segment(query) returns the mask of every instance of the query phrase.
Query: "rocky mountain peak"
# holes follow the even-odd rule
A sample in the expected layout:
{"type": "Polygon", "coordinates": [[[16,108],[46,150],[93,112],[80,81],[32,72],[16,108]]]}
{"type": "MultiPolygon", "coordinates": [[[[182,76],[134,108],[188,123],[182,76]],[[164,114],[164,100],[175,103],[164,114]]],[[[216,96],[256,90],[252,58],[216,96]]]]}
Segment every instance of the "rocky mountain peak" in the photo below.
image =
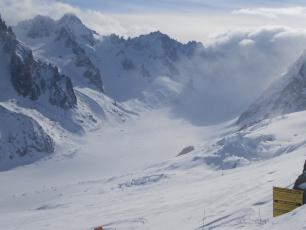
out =
{"type": "Polygon", "coordinates": [[[78,42],[81,43],[90,44],[88,45],[92,46],[95,44],[96,40],[94,37],[97,33],[93,30],[90,29],[84,25],[80,18],[73,14],[66,14],[56,22],[57,24],[57,31],[59,31],[63,30],[63,28],[73,35],[78,42]]]}
{"type": "Polygon", "coordinates": [[[4,20],[3,21],[0,15],[0,31],[7,31],[8,29],[8,28],[4,20]]]}
{"type": "Polygon", "coordinates": [[[6,25],[5,21],[1,18],[1,14],[0,16],[0,32],[5,32],[15,36],[13,32],[11,27],[6,25]]]}
{"type": "Polygon", "coordinates": [[[83,25],[82,21],[74,14],[70,13],[66,13],[68,14],[64,14],[58,21],[59,24],[76,24],[83,25]]]}
{"type": "Polygon", "coordinates": [[[53,36],[58,36],[58,34],[65,30],[73,36],[78,40],[83,43],[87,43],[93,45],[95,41],[94,35],[97,34],[95,31],[88,29],[76,15],[72,14],[64,14],[59,20],[55,20],[47,16],[39,15],[31,19],[23,21],[18,24],[16,28],[17,30],[21,29],[26,32],[26,36],[27,36],[33,39],[38,38],[53,36]]]}
{"type": "Polygon", "coordinates": [[[22,22],[15,28],[18,38],[31,47],[36,47],[38,43],[41,44],[41,47],[46,55],[43,59],[48,61],[52,58],[52,63],[60,68],[63,73],[67,75],[72,75],[73,84],[76,86],[88,87],[96,89],[101,92],[103,91],[103,87],[101,75],[98,68],[94,65],[87,52],[88,51],[92,52],[94,44],[97,42],[94,36],[96,32],[87,28],[77,16],[73,14],[66,14],[58,20],[54,20],[46,16],[38,16],[33,19],[22,22]],[[73,68],[78,71],[71,72],[73,68]],[[63,66],[63,59],[66,60],[63,66]],[[39,39],[43,37],[43,40],[39,39]]]}
{"type": "Polygon", "coordinates": [[[56,25],[55,21],[49,17],[41,15],[39,15],[34,18],[29,20],[27,20],[23,21],[18,24],[18,26],[26,30],[27,30],[27,36],[31,38],[36,38],[47,37],[49,36],[55,31],[56,25]]]}
{"type": "MultiPolygon", "coordinates": [[[[31,50],[18,41],[14,35],[13,37],[8,26],[6,26],[4,21],[1,19],[0,26],[5,33],[0,33],[0,41],[2,45],[0,49],[0,59],[3,60],[3,68],[8,68],[4,72],[8,73],[7,81],[3,80],[1,84],[6,84],[5,87],[11,87],[19,95],[34,101],[39,100],[47,100],[45,104],[49,104],[60,107],[64,109],[71,109],[76,105],[77,101],[70,78],[64,75],[59,73],[57,67],[36,60],[31,50]]],[[[40,19],[44,20],[47,18],[39,17],[34,21],[41,21],[40,19]]]]}

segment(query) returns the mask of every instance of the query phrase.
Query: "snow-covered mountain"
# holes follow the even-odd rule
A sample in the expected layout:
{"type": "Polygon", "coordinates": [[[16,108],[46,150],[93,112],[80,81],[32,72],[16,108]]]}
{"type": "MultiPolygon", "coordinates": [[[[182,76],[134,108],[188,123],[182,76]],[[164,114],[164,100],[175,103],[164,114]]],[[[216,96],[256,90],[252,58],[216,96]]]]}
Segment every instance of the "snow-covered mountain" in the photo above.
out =
{"type": "MultiPolygon", "coordinates": [[[[92,90],[89,88],[79,88],[74,86],[70,78],[61,71],[54,64],[46,63],[41,59],[39,60],[34,56],[32,50],[19,41],[11,28],[7,26],[3,20],[0,20],[0,71],[1,75],[0,90],[0,114],[2,123],[0,127],[1,136],[0,141],[0,170],[4,170],[21,165],[31,163],[54,152],[59,146],[61,142],[65,140],[67,144],[73,135],[80,134],[86,131],[98,128],[106,120],[110,121],[121,122],[125,121],[129,116],[136,115],[136,112],[131,112],[119,104],[115,104],[113,100],[102,94],[100,90],[92,90]]],[[[68,20],[67,16],[57,23],[64,23],[64,19],[68,20]]]]}
{"type": "Polygon", "coordinates": [[[10,169],[14,167],[31,163],[50,154],[54,152],[54,145],[53,140],[46,132],[39,123],[32,118],[21,113],[17,113],[0,106],[0,117],[1,121],[0,128],[0,171],[10,169]]]}
{"type": "Polygon", "coordinates": [[[96,35],[96,32],[87,28],[82,22],[79,18],[72,14],[65,14],[63,17],[56,21],[46,16],[39,15],[32,19],[24,21],[19,23],[18,27],[22,28],[22,29],[26,30],[27,34],[26,35],[31,38],[35,39],[36,38],[40,38],[52,36],[55,33],[61,33],[62,30],[66,30],[66,32],[70,32],[70,35],[75,37],[76,41],[82,44],[94,45],[95,41],[94,35],[96,35]]]}
{"type": "MultiPolygon", "coordinates": [[[[85,26],[77,16],[68,14],[57,20],[42,16],[19,23],[14,29],[22,41],[33,49],[34,55],[20,43],[18,50],[27,57],[26,62],[44,63],[40,61],[35,61],[36,58],[53,64],[40,64],[54,69],[55,73],[68,80],[62,73],[67,73],[74,80],[64,88],[72,98],[68,102],[60,103],[50,99],[51,104],[56,104],[64,108],[72,108],[71,113],[65,120],[59,123],[65,128],[71,131],[82,130],[87,126],[92,128],[98,125],[101,118],[106,116],[104,109],[112,116],[125,120],[126,116],[136,114],[125,109],[117,101],[125,103],[133,110],[144,111],[144,107],[159,104],[167,105],[170,111],[179,118],[181,114],[187,115],[192,122],[200,118],[201,113],[214,107],[214,101],[220,100],[213,95],[225,96],[236,89],[226,89],[222,91],[218,87],[224,76],[206,76],[205,67],[211,69],[212,63],[232,53],[232,48],[227,48],[229,54],[222,53],[218,47],[210,47],[206,49],[201,43],[193,42],[183,44],[160,32],[155,32],[137,37],[125,39],[116,35],[111,35],[98,39],[96,33],[85,26]],[[90,69],[97,73],[95,80],[85,77],[90,69]],[[106,93],[113,98],[111,99],[101,93],[102,89],[102,79],[100,73],[102,73],[106,93]],[[77,64],[79,60],[85,65],[81,66],[77,64]],[[216,89],[207,90],[216,85],[216,89]],[[51,65],[59,65],[58,69],[51,65]]],[[[253,105],[238,120],[239,125],[249,125],[266,118],[303,110],[304,98],[304,88],[302,80],[304,75],[304,55],[281,81],[267,91],[262,98],[253,105]]],[[[230,168],[234,165],[244,164],[249,161],[264,148],[264,143],[272,141],[274,137],[266,136],[259,136],[256,140],[249,138],[249,134],[242,131],[225,137],[215,143],[219,148],[219,152],[211,151],[212,155],[203,159],[208,164],[212,163],[230,168]],[[244,148],[245,143],[252,148],[244,148]]],[[[21,88],[18,92],[35,100],[41,89],[34,90],[30,93],[21,88]]],[[[12,84],[16,87],[26,84],[19,83],[17,78],[12,84]]],[[[43,113],[46,117],[57,120],[53,115],[43,113]]],[[[19,62],[12,58],[13,66],[18,66],[19,62]]],[[[14,67],[12,76],[18,75],[14,67]]],[[[229,46],[226,42],[219,46],[229,46]]],[[[222,107],[231,106],[224,103],[222,107]]],[[[36,108],[40,113],[42,109],[36,108]]],[[[259,155],[265,155],[264,151],[259,155]]],[[[56,85],[50,82],[51,86],[56,85]]]]}
{"type": "Polygon", "coordinates": [[[117,100],[122,101],[135,98],[142,99],[151,96],[160,96],[158,100],[164,100],[168,97],[175,96],[180,93],[181,87],[190,79],[187,75],[187,70],[181,67],[181,63],[186,62],[186,65],[196,53],[198,49],[202,47],[202,44],[195,42],[191,42],[183,44],[158,31],[148,34],[133,38],[125,39],[116,35],[106,36],[95,46],[97,58],[95,60],[97,66],[100,66],[101,71],[105,80],[105,92],[117,100]],[[125,88],[121,89],[124,84],[125,88]]]}
{"type": "Polygon", "coordinates": [[[173,98],[179,93],[181,84],[186,83],[186,79],[181,79],[186,76],[188,71],[181,67],[180,63],[187,62],[195,53],[197,48],[202,47],[201,43],[191,42],[183,44],[160,32],[155,32],[134,38],[125,39],[116,35],[106,36],[100,39],[96,39],[97,35],[95,31],[88,29],[75,15],[67,14],[58,20],[54,20],[45,16],[37,16],[32,19],[21,22],[13,28],[19,38],[33,49],[36,57],[52,63],[60,67],[61,71],[71,77],[74,85],[82,87],[86,86],[101,91],[103,90],[102,79],[103,78],[105,93],[117,101],[126,101],[132,99],[139,99],[152,104],[169,97],[173,98]]]}
{"type": "Polygon", "coordinates": [[[70,76],[74,85],[82,87],[89,87],[102,92],[103,90],[102,78],[99,70],[92,62],[87,54],[92,52],[93,47],[96,42],[95,35],[96,35],[95,31],[88,29],[75,15],[67,14],[57,21],[45,16],[36,16],[35,18],[21,22],[14,28],[18,38],[20,39],[33,49],[35,57],[58,66],[61,70],[61,72],[70,76]]]}
{"type": "Polygon", "coordinates": [[[252,124],[265,119],[271,118],[277,116],[295,112],[302,111],[306,109],[306,52],[304,52],[302,56],[297,61],[282,78],[267,89],[260,98],[251,105],[248,110],[241,115],[238,120],[238,124],[243,126],[252,124]]]}
{"type": "Polygon", "coordinates": [[[32,51],[19,42],[16,38],[13,32],[6,28],[4,23],[2,20],[3,28],[0,32],[0,37],[1,51],[0,55],[1,63],[1,70],[3,74],[3,81],[1,81],[1,98],[9,98],[16,94],[32,100],[44,100],[48,103],[66,109],[72,108],[77,104],[77,100],[73,88],[70,78],[59,73],[58,69],[54,66],[37,61],[33,57],[32,51]]]}
{"type": "MultiPolygon", "coordinates": [[[[234,120],[212,126],[201,126],[194,121],[222,116],[235,105],[232,115],[255,95],[253,91],[261,91],[266,83],[272,81],[269,76],[279,72],[287,57],[279,45],[274,46],[270,56],[263,54],[262,49],[270,48],[271,42],[283,36],[267,31],[244,35],[235,35],[234,42],[229,39],[208,47],[196,42],[183,44],[159,32],[126,39],[115,35],[99,38],[95,32],[89,29],[74,15],[64,15],[61,19],[55,20],[42,16],[22,22],[15,29],[17,36],[1,20],[0,27],[0,71],[2,79],[0,85],[0,165],[0,182],[0,206],[0,229],[14,230],[21,226],[27,229],[90,229],[101,224],[108,229],[270,229],[285,229],[272,219],[272,185],[290,187],[301,170],[296,166],[304,164],[306,140],[304,132],[306,109],[304,105],[305,97],[306,55],[304,54],[289,72],[266,92],[238,121],[234,120]],[[242,94],[235,92],[241,89],[248,100],[239,100],[242,94]],[[260,64],[267,61],[271,64],[262,69],[260,64]],[[26,164],[31,164],[17,169],[7,170],[26,164]],[[223,107],[207,115],[218,106],[223,107]]],[[[302,208],[298,214],[301,219],[304,212],[302,208]]]]}
{"type": "Polygon", "coordinates": [[[5,22],[0,19],[0,69],[1,77],[0,90],[1,88],[0,97],[1,102],[0,111],[1,122],[0,129],[0,170],[9,169],[14,166],[28,164],[49,154],[54,151],[53,139],[48,135],[42,126],[30,116],[23,114],[20,112],[12,111],[4,107],[8,103],[15,103],[20,105],[21,107],[28,103],[33,104],[39,103],[43,104],[47,107],[56,107],[62,110],[68,110],[76,106],[77,101],[70,79],[66,76],[59,73],[56,67],[35,60],[31,51],[20,43],[16,38],[10,27],[6,26],[5,22]]]}
{"type": "Polygon", "coordinates": [[[132,38],[124,38],[116,35],[100,36],[94,31],[85,26],[79,18],[74,15],[68,14],[57,20],[44,16],[38,16],[32,19],[21,22],[13,29],[16,33],[18,38],[33,50],[35,58],[58,66],[60,72],[69,76],[76,87],[82,88],[87,87],[104,93],[115,101],[124,103],[129,101],[140,102],[147,108],[167,107],[175,117],[180,117],[198,125],[219,123],[240,115],[254,99],[258,98],[267,85],[279,77],[300,53],[301,47],[305,47],[306,43],[303,39],[291,47],[290,52],[284,42],[284,37],[288,32],[285,28],[263,29],[255,32],[243,32],[222,37],[215,43],[205,46],[198,42],[182,43],[158,31],[132,38]],[[255,68],[255,66],[262,66],[262,68],[255,68]],[[269,46],[269,52],[265,51],[269,46]]]}

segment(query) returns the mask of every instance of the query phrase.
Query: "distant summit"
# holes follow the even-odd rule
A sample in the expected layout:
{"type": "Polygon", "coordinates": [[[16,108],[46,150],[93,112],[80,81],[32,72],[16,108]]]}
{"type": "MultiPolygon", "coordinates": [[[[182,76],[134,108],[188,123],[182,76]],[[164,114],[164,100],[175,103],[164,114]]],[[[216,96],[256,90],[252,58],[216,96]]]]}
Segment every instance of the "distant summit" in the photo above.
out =
{"type": "Polygon", "coordinates": [[[68,32],[73,34],[76,38],[81,40],[83,39],[87,42],[91,43],[91,44],[95,42],[94,35],[97,34],[95,31],[88,29],[76,15],[72,14],[64,14],[59,20],[55,20],[47,16],[38,15],[32,19],[30,19],[20,22],[16,27],[26,31],[26,35],[34,39],[37,38],[41,38],[50,36],[55,33],[59,33],[64,27],[68,32]]]}
{"type": "Polygon", "coordinates": [[[83,25],[82,21],[74,14],[70,13],[66,13],[68,14],[64,14],[58,21],[59,24],[66,24],[66,23],[70,25],[72,24],[76,24],[83,25]]]}
{"type": "Polygon", "coordinates": [[[0,24],[1,29],[0,34],[0,41],[2,45],[2,50],[0,50],[0,56],[3,63],[7,70],[1,70],[10,74],[7,76],[2,76],[9,78],[9,82],[2,79],[2,87],[8,88],[13,87],[17,94],[32,100],[46,100],[51,104],[66,109],[72,108],[76,105],[77,101],[70,78],[64,75],[59,73],[57,67],[36,60],[33,55],[32,51],[17,40],[13,32],[5,24],[1,19],[0,24]]]}
{"type": "Polygon", "coordinates": [[[55,20],[48,17],[39,15],[32,19],[21,22],[14,28],[19,39],[20,39],[31,47],[41,47],[37,51],[40,53],[39,58],[49,62],[59,67],[67,75],[73,74],[72,79],[74,85],[84,87],[89,87],[102,92],[103,88],[102,78],[99,69],[95,67],[86,51],[88,50],[92,51],[92,47],[98,42],[95,38],[96,32],[87,28],[78,17],[73,14],[65,14],[61,19],[55,20]]]}
{"type": "Polygon", "coordinates": [[[55,30],[56,26],[56,24],[54,20],[48,17],[40,15],[39,15],[30,21],[25,21],[18,24],[28,30],[28,34],[27,35],[32,38],[41,37],[45,37],[50,36],[53,31],[55,30]]]}

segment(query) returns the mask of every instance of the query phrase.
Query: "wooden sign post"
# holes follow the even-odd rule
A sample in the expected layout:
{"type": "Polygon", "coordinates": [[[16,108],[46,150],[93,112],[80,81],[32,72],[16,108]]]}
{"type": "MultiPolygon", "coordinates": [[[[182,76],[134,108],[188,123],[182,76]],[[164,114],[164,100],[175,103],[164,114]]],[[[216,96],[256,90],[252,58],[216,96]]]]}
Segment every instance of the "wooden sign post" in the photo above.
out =
{"type": "Polygon", "coordinates": [[[304,203],[304,192],[302,191],[289,189],[285,188],[273,187],[273,217],[276,217],[292,211],[297,208],[303,205],[304,203]]]}

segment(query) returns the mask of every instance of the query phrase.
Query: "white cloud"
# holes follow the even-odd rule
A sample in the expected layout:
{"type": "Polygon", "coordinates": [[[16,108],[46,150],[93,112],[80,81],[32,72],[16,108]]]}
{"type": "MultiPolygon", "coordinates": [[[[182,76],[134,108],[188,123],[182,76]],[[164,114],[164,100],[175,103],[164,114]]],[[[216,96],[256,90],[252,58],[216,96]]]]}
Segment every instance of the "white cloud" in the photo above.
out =
{"type": "Polygon", "coordinates": [[[263,16],[268,18],[272,18],[276,19],[280,17],[281,16],[306,16],[306,7],[288,7],[284,8],[244,8],[237,10],[236,10],[231,13],[236,14],[250,15],[259,16],[263,16]]]}
{"type": "Polygon", "coordinates": [[[284,72],[296,61],[306,47],[306,30],[277,26],[267,26],[255,29],[244,29],[232,31],[219,36],[215,42],[204,48],[202,56],[195,59],[190,67],[185,63],[181,64],[182,69],[186,71],[186,74],[193,74],[192,87],[192,92],[188,84],[184,90],[181,97],[184,101],[175,109],[174,114],[179,114],[192,121],[201,124],[205,124],[216,123],[230,119],[240,114],[273,82],[281,77],[284,72]]]}
{"type": "Polygon", "coordinates": [[[97,10],[83,9],[64,3],[54,0],[0,0],[0,12],[9,24],[16,24],[18,21],[34,17],[38,14],[46,15],[55,18],[59,18],[65,13],[73,13],[80,17],[85,24],[99,33],[103,35],[114,33],[127,37],[159,30],[181,41],[198,40],[206,43],[212,40],[211,35],[221,33],[230,29],[251,28],[261,27],[265,25],[283,25],[291,27],[299,27],[306,28],[304,20],[293,20],[291,15],[297,13],[301,14],[306,10],[302,7],[286,8],[254,8],[237,10],[233,13],[229,10],[222,11],[208,10],[203,13],[197,12],[191,13],[175,11],[159,13],[161,12],[141,13],[111,13],[103,13],[97,10]],[[270,15],[263,17],[255,17],[253,16],[257,11],[264,15],[270,15]],[[277,18],[275,15],[281,14],[286,14],[285,16],[277,18]]]}
{"type": "Polygon", "coordinates": [[[63,14],[68,13],[72,13],[80,17],[83,22],[88,26],[103,35],[105,34],[116,33],[124,36],[128,36],[137,35],[142,33],[146,33],[155,29],[149,26],[146,26],[134,24],[125,24],[116,19],[115,16],[104,14],[96,10],[84,9],[72,6],[72,5],[55,1],[47,0],[0,0],[0,5],[1,13],[3,17],[8,23],[13,25],[17,23],[22,20],[32,18],[39,14],[49,16],[55,19],[60,18],[63,14]]]}
{"type": "Polygon", "coordinates": [[[244,46],[248,46],[252,45],[256,43],[254,40],[250,39],[245,39],[241,41],[240,44],[240,45],[244,46]]]}

